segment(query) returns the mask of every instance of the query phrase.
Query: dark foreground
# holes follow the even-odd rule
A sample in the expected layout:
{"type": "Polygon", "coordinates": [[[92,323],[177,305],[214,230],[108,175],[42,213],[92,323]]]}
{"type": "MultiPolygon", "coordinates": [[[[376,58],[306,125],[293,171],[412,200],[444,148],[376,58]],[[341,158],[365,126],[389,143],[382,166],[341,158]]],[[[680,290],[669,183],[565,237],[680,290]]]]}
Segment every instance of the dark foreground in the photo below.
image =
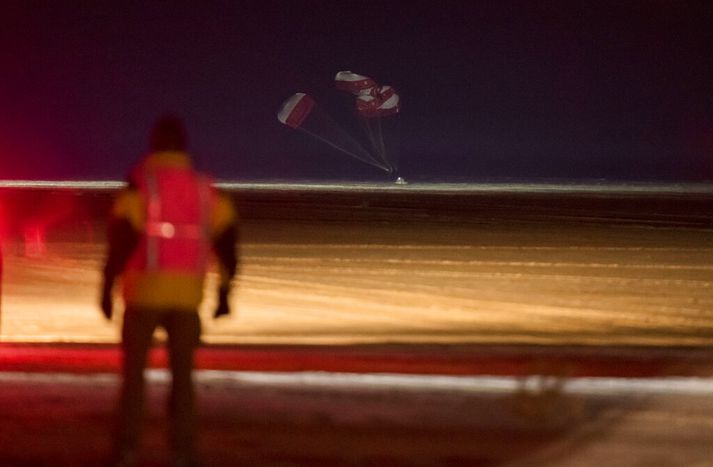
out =
{"type": "MultiPolygon", "coordinates": [[[[711,465],[709,446],[713,431],[713,398],[703,390],[653,389],[649,382],[685,377],[687,382],[711,382],[713,367],[708,349],[454,346],[278,347],[207,347],[198,354],[199,450],[202,466],[552,466],[711,465]],[[545,376],[549,379],[528,385],[523,378],[506,388],[476,382],[484,375],[545,376]],[[587,383],[587,377],[614,382],[640,381],[641,389],[589,389],[568,384],[587,383]]],[[[109,446],[111,414],[118,383],[115,373],[119,357],[114,346],[41,346],[9,345],[2,346],[0,408],[2,412],[0,466],[104,466],[109,446]]],[[[142,454],[144,466],[167,465],[164,410],[168,376],[162,370],[166,356],[160,351],[154,352],[149,379],[149,408],[142,454]]]]}

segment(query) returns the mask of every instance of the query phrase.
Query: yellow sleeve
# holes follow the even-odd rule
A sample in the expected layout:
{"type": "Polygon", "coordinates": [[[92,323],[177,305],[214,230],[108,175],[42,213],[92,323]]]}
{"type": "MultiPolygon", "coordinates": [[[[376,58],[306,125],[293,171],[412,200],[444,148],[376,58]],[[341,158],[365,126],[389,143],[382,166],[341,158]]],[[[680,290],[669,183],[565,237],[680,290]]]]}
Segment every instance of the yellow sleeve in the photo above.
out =
{"type": "Polygon", "coordinates": [[[238,215],[233,202],[232,199],[223,193],[218,193],[212,212],[211,221],[211,230],[214,237],[216,237],[222,233],[225,229],[232,225],[237,224],[238,220],[238,215]]]}
{"type": "Polygon", "coordinates": [[[136,190],[123,190],[117,197],[113,205],[111,214],[114,219],[127,219],[137,231],[143,231],[145,222],[144,215],[144,204],[142,198],[136,190]]]}

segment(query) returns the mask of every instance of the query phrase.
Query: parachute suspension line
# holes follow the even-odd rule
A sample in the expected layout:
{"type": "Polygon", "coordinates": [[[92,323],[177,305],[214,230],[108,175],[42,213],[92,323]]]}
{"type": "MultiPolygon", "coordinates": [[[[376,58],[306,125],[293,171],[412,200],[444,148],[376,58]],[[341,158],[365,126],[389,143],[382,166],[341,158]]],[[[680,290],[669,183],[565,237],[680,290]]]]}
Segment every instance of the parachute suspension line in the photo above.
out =
{"type": "Polygon", "coordinates": [[[372,149],[375,147],[375,143],[373,137],[373,136],[370,130],[368,120],[364,119],[360,119],[365,134],[367,135],[370,146],[372,149]]]}
{"type": "Polygon", "coordinates": [[[371,125],[371,119],[362,118],[361,121],[373,152],[378,156],[378,148],[379,146],[375,135],[371,125]]]}
{"type": "Polygon", "coordinates": [[[335,123],[326,112],[321,111],[312,97],[304,93],[296,93],[285,101],[277,114],[278,121],[293,129],[299,129],[329,146],[358,160],[381,169],[392,175],[398,172],[395,157],[391,152],[391,136],[387,144],[381,119],[396,114],[400,111],[400,97],[392,86],[379,84],[371,78],[347,70],[338,72],[335,77],[335,85],[337,90],[346,92],[354,96],[356,116],[361,122],[366,139],[362,136],[357,138],[335,123]]]}
{"type": "Polygon", "coordinates": [[[387,154],[384,138],[381,120],[381,116],[376,118],[377,134],[377,141],[379,144],[379,154],[383,162],[389,166],[389,173],[393,172],[393,168],[388,159],[387,154]]]}
{"type": "Polygon", "coordinates": [[[364,129],[374,154],[385,167],[387,167],[386,171],[390,174],[394,172],[394,167],[389,161],[386,149],[384,142],[381,124],[381,118],[361,118],[364,129]]]}
{"type": "Polygon", "coordinates": [[[366,158],[358,155],[339,146],[317,134],[310,131],[302,127],[297,128],[306,133],[330,146],[336,149],[361,161],[379,168],[387,172],[391,172],[390,171],[389,167],[385,166],[378,161],[371,158],[366,158]]]}

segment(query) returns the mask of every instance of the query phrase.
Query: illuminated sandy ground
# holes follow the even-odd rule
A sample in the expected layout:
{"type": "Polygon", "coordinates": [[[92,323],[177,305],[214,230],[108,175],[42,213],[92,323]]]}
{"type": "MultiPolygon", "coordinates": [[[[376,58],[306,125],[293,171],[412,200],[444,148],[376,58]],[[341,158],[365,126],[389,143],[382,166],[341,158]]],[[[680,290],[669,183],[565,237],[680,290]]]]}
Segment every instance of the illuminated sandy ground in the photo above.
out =
{"type": "MultiPolygon", "coordinates": [[[[217,322],[209,319],[213,296],[210,292],[203,308],[205,340],[212,343],[324,343],[395,342],[544,343],[696,345],[713,343],[713,230],[707,228],[624,226],[579,222],[490,222],[485,218],[476,223],[350,223],[266,221],[248,223],[243,229],[242,268],[232,300],[234,316],[217,322]]],[[[104,252],[101,229],[79,230],[61,239],[48,241],[44,252],[13,238],[4,245],[5,265],[2,311],[2,341],[32,341],[116,342],[119,324],[105,322],[97,307],[99,271],[104,252]]]]}

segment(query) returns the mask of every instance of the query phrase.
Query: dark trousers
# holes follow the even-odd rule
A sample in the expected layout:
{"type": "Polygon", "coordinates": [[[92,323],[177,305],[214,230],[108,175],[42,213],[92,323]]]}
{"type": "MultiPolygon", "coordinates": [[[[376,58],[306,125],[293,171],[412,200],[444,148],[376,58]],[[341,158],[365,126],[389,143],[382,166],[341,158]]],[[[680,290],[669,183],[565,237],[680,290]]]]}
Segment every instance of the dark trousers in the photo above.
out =
{"type": "Polygon", "coordinates": [[[116,434],[116,448],[118,452],[136,450],[139,442],[144,409],[144,371],[154,332],[158,326],[164,327],[167,333],[172,382],[168,408],[171,423],[170,442],[175,457],[187,457],[192,456],[194,424],[194,392],[192,375],[194,352],[200,340],[200,321],[196,311],[143,309],[127,307],[124,316],[122,331],[122,382],[118,408],[116,434]]]}

